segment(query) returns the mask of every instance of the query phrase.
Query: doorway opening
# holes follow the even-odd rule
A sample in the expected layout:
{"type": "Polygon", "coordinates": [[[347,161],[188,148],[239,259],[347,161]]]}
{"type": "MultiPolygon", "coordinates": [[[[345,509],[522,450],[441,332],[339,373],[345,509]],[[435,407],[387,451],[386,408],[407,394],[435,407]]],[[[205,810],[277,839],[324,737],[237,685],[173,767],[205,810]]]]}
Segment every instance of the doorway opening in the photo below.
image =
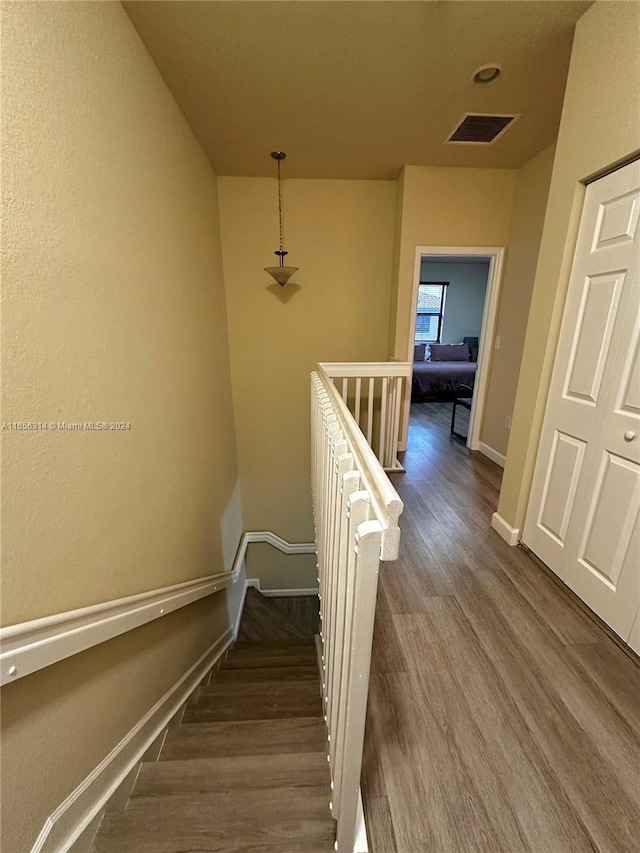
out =
{"type": "Polygon", "coordinates": [[[481,450],[480,433],[488,384],[491,350],[493,344],[504,252],[503,247],[440,247],[418,246],[416,250],[411,314],[410,319],[408,360],[413,362],[412,394],[404,401],[403,436],[406,446],[411,402],[447,403],[449,411],[455,405],[450,432],[465,441],[470,450],[481,450]]]}

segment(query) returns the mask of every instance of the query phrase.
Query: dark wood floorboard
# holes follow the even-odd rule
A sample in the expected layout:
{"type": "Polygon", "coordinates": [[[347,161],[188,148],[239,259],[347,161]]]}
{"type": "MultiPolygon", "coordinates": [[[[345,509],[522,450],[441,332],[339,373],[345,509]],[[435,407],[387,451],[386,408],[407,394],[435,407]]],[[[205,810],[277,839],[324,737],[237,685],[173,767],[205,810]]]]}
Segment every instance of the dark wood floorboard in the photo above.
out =
{"type": "MultiPolygon", "coordinates": [[[[488,851],[535,853],[640,853],[640,669],[523,550],[507,546],[489,525],[497,504],[502,470],[449,434],[451,404],[412,405],[409,448],[404,458],[406,473],[391,476],[405,505],[399,561],[381,566],[362,778],[363,797],[373,853],[484,853],[488,851]]],[[[467,430],[463,409],[457,428],[467,430]]]]}
{"type": "Polygon", "coordinates": [[[310,596],[286,598],[266,597],[254,588],[248,588],[238,635],[240,641],[258,642],[284,640],[311,640],[318,633],[319,615],[319,602],[317,597],[310,596]]]}

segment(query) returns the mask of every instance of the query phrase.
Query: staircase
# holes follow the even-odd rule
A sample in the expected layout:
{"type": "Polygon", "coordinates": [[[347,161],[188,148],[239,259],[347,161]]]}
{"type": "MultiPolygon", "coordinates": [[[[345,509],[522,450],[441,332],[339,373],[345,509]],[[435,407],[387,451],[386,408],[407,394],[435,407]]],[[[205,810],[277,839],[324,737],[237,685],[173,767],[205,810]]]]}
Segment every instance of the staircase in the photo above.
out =
{"type": "Polygon", "coordinates": [[[158,762],[144,763],[124,813],[106,815],[95,840],[92,853],[328,853],[334,849],[335,823],[329,814],[330,778],[326,755],[327,741],[321,707],[319,677],[313,631],[317,629],[317,599],[269,599],[249,589],[237,643],[209,682],[192,695],[179,728],[169,731],[158,762]]]}

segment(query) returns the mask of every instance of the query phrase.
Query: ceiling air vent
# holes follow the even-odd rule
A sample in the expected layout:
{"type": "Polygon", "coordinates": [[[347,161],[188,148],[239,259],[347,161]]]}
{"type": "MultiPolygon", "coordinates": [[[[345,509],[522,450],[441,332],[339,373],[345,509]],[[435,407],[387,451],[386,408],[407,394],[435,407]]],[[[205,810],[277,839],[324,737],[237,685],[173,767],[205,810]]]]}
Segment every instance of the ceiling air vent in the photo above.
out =
{"type": "Polygon", "coordinates": [[[496,141],[520,116],[516,115],[504,115],[472,114],[466,113],[446,141],[448,143],[489,145],[496,141]]]}

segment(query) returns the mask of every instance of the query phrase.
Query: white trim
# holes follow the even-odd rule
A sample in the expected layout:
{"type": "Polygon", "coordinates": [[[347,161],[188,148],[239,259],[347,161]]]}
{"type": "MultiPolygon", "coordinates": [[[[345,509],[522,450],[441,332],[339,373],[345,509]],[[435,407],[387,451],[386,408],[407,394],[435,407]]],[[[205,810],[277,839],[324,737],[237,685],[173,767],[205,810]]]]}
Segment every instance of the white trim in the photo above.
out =
{"type": "Polygon", "coordinates": [[[233,580],[233,572],[226,572],[75,610],[57,614],[0,629],[2,648],[0,655],[0,684],[6,684],[157,619],[225,588],[233,580]]]}
{"type": "Polygon", "coordinates": [[[496,512],[492,515],[491,524],[492,528],[499,534],[504,541],[511,546],[517,545],[520,539],[520,530],[512,527],[496,512]]]}
{"type": "Polygon", "coordinates": [[[369,849],[365,818],[362,797],[361,789],[358,790],[358,810],[356,836],[353,853],[369,853],[369,849]]]}
{"type": "Polygon", "coordinates": [[[236,641],[238,636],[243,613],[246,597],[248,587],[252,584],[245,576],[243,590],[240,599],[238,610],[234,621],[232,618],[233,632],[234,643],[236,641]]]}
{"type": "MultiPolygon", "coordinates": [[[[495,331],[505,252],[505,247],[461,247],[417,246],[415,251],[414,274],[412,293],[409,332],[407,347],[407,360],[412,361],[416,319],[416,309],[422,256],[474,256],[484,260],[489,259],[489,269],[480,336],[476,377],[469,423],[467,446],[472,450],[479,450],[481,425],[487,396],[490,360],[495,331]]],[[[401,442],[407,440],[410,410],[410,394],[406,394],[401,442]]]]}
{"type": "Polygon", "coordinates": [[[377,378],[393,376],[401,376],[411,379],[413,367],[413,360],[405,362],[395,359],[384,362],[349,362],[345,363],[333,362],[318,362],[319,365],[329,377],[350,378],[364,378],[363,367],[366,368],[366,378],[377,378]]]}
{"type": "Polygon", "coordinates": [[[0,641],[2,645],[0,656],[0,684],[11,682],[157,619],[225,588],[237,580],[243,567],[248,544],[254,542],[266,542],[286,554],[315,553],[314,543],[289,543],[269,531],[256,531],[243,534],[237,551],[232,570],[131,596],[49,616],[0,629],[0,641]]]}
{"type": "Polygon", "coordinates": [[[106,807],[109,800],[141,761],[148,748],[162,735],[174,716],[181,713],[182,708],[192,693],[233,642],[232,630],[228,629],[206,651],[125,736],[116,746],[47,819],[30,853],[65,853],[106,807]]]}
{"type": "Polygon", "coordinates": [[[242,545],[246,549],[246,545],[252,543],[266,543],[271,545],[286,554],[305,554],[316,553],[316,548],[315,543],[289,543],[270,531],[255,531],[244,533],[242,545]]]}
{"type": "Polygon", "coordinates": [[[259,578],[247,579],[246,586],[257,589],[264,597],[289,597],[312,596],[317,596],[319,592],[319,588],[281,589],[261,589],[261,582],[259,578]]]}
{"type": "Polygon", "coordinates": [[[503,468],[505,467],[506,457],[490,446],[480,440],[478,448],[477,450],[503,468]]]}

